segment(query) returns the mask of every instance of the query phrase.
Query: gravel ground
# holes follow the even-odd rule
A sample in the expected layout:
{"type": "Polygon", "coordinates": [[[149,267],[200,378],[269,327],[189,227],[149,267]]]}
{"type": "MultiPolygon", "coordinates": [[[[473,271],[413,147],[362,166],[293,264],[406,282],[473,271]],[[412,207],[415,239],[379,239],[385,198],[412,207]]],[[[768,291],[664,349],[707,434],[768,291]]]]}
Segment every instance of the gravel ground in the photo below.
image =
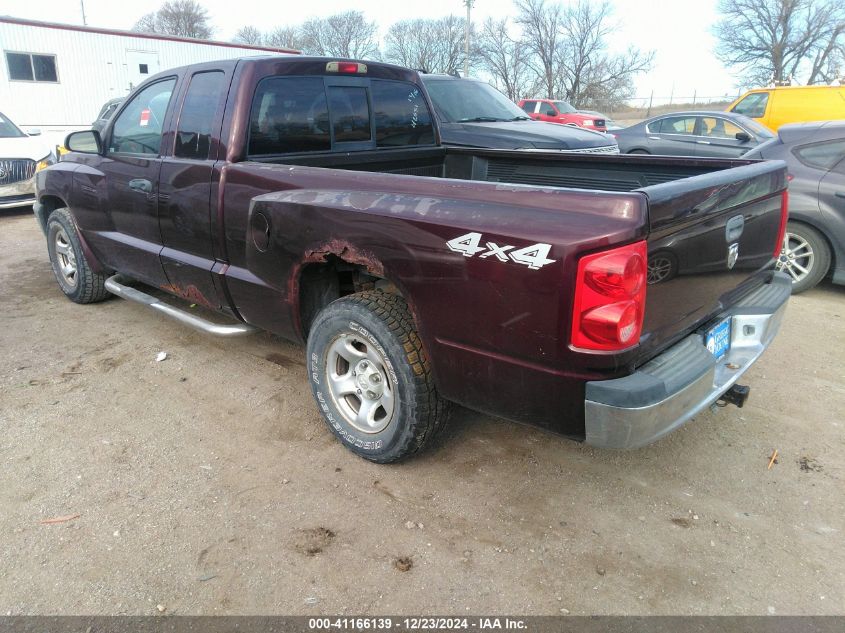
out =
{"type": "Polygon", "coordinates": [[[307,386],[302,348],[262,334],[241,340],[215,340],[168,321],[139,305],[115,299],[93,306],[77,306],[61,296],[50,269],[44,240],[30,212],[0,212],[0,426],[0,614],[362,614],[488,613],[557,614],[845,614],[843,478],[845,415],[845,289],[827,284],[792,299],[780,337],[742,382],[753,386],[747,407],[708,412],[658,444],[631,453],[599,451],[535,430],[460,409],[434,449],[405,464],[377,467],[350,454],[324,429],[307,386]],[[780,454],[770,470],[766,468],[775,447],[780,454]],[[49,525],[43,519],[77,517],[49,525]]]}

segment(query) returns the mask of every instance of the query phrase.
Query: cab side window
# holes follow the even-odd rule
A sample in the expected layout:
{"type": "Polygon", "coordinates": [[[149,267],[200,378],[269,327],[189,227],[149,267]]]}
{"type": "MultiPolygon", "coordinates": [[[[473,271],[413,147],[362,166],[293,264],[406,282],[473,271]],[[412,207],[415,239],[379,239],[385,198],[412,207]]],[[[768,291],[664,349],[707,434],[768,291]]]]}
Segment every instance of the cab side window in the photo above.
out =
{"type": "Polygon", "coordinates": [[[183,103],[177,129],[174,152],[176,157],[204,160],[209,157],[212,129],[215,123],[220,118],[218,110],[222,108],[222,97],[225,75],[222,71],[208,71],[194,74],[183,103]]]}
{"type": "Polygon", "coordinates": [[[769,92],[762,92],[760,93],[751,93],[734,106],[732,112],[744,115],[750,118],[762,118],[765,114],[766,108],[769,97],[769,92]]]}
{"type": "Polygon", "coordinates": [[[170,99],[176,82],[175,77],[154,83],[135,95],[115,120],[109,146],[109,151],[115,153],[159,155],[160,151],[164,121],[170,99]]]}
{"type": "Polygon", "coordinates": [[[535,110],[536,105],[537,101],[527,101],[523,103],[522,108],[526,113],[533,114],[535,110]]]}

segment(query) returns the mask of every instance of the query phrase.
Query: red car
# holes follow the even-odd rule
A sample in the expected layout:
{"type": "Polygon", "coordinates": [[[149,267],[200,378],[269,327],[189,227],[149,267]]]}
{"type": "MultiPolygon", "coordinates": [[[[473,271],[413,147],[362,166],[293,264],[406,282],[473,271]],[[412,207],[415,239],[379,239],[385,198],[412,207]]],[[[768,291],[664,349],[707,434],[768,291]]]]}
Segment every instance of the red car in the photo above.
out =
{"type": "Polygon", "coordinates": [[[586,114],[579,113],[570,103],[560,100],[538,99],[523,99],[518,104],[531,118],[536,120],[580,127],[602,132],[607,132],[606,120],[586,114]]]}

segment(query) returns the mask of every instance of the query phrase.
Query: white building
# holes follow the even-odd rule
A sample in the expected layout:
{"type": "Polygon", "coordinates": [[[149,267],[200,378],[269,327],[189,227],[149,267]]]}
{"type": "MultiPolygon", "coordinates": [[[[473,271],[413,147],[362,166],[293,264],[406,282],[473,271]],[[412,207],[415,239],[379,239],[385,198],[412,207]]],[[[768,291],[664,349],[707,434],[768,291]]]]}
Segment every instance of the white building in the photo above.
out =
{"type": "Polygon", "coordinates": [[[148,77],[166,69],[193,63],[228,58],[266,54],[297,53],[288,50],[133,32],[36,21],[0,16],[0,46],[3,56],[0,66],[0,110],[22,128],[39,128],[45,131],[64,131],[90,127],[105,101],[127,95],[130,90],[148,77]]]}

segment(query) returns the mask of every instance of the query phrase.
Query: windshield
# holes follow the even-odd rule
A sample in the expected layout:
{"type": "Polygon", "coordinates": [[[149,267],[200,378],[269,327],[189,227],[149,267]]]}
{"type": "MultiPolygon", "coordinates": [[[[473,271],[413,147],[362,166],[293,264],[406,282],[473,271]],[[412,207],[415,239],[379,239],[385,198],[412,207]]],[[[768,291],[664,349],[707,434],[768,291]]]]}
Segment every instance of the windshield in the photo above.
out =
{"type": "Polygon", "coordinates": [[[446,80],[428,79],[423,77],[424,82],[436,110],[440,117],[449,122],[529,120],[526,113],[489,84],[471,80],[446,80]]]}
{"type": "Polygon", "coordinates": [[[0,138],[20,137],[27,136],[21,130],[1,113],[0,114],[0,138]]]}
{"type": "Polygon", "coordinates": [[[754,133],[758,138],[769,139],[775,138],[775,134],[770,130],[756,121],[745,116],[740,116],[738,119],[742,126],[754,133]]]}
{"type": "Polygon", "coordinates": [[[573,113],[577,111],[571,104],[565,101],[554,101],[553,103],[561,114],[573,113]]]}

